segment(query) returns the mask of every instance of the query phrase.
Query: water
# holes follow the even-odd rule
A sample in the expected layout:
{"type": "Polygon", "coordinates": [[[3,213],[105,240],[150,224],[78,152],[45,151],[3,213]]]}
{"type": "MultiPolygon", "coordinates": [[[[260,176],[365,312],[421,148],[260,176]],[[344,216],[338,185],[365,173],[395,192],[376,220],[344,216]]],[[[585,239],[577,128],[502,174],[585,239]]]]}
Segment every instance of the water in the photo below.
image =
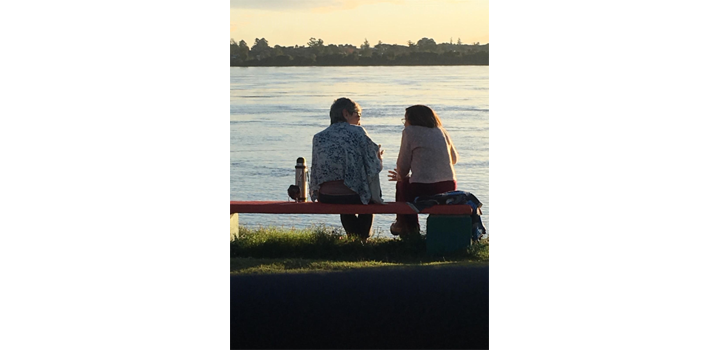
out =
{"type": "MultiPolygon", "coordinates": [[[[335,98],[348,97],[359,103],[363,110],[361,123],[375,143],[381,144],[385,151],[381,178],[383,197],[386,201],[394,201],[395,183],[387,181],[387,171],[395,168],[403,125],[401,121],[406,107],[416,104],[426,104],[435,110],[452,139],[459,154],[459,160],[455,167],[459,190],[471,192],[483,203],[483,222],[490,229],[490,203],[488,195],[489,152],[488,148],[489,88],[488,66],[423,66],[397,67],[230,67],[230,127],[231,149],[230,200],[268,200],[285,201],[289,199],[286,190],[294,182],[296,158],[305,156],[308,166],[311,162],[312,136],[329,125],[329,109],[335,98]]],[[[261,226],[304,227],[323,225],[341,228],[339,215],[298,215],[240,214],[239,220],[241,224],[252,227],[261,226]]],[[[373,230],[379,237],[391,237],[389,227],[395,215],[375,215],[373,230]]],[[[425,229],[425,215],[420,215],[421,229],[425,229]]]]}

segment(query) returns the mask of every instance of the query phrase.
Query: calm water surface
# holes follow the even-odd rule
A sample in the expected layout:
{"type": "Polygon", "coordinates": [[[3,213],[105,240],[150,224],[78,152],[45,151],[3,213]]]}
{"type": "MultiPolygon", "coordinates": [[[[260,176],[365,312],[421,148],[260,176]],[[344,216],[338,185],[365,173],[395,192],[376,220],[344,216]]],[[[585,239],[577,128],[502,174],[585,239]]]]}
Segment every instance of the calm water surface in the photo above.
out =
{"type": "MultiPolygon", "coordinates": [[[[488,150],[489,80],[488,66],[415,66],[411,67],[230,67],[230,131],[231,147],[230,200],[289,200],[286,191],[288,186],[294,183],[294,169],[296,158],[305,156],[308,166],[311,162],[312,136],[329,125],[329,109],[335,98],[348,97],[359,103],[363,110],[361,123],[373,140],[385,149],[383,170],[381,174],[383,197],[386,201],[394,201],[394,182],[387,181],[387,171],[395,168],[403,125],[401,121],[406,107],[416,104],[426,104],[436,111],[458,150],[459,160],[455,167],[459,190],[471,192],[483,203],[483,221],[490,230],[490,204],[488,193],[489,154],[488,150]]],[[[342,228],[338,215],[296,215],[240,214],[240,223],[248,227],[265,226],[303,227],[322,225],[342,228]]],[[[376,235],[390,238],[389,227],[395,215],[375,215],[373,229],[376,235]]],[[[421,229],[425,229],[425,215],[420,215],[421,229]]]]}

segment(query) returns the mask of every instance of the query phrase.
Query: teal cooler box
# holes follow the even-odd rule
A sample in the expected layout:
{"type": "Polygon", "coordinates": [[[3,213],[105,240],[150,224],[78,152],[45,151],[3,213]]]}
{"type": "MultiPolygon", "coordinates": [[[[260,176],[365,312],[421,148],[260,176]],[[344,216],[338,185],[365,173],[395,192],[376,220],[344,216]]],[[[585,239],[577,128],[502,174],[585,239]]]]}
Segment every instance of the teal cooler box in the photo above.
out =
{"type": "Polygon", "coordinates": [[[428,255],[439,255],[451,253],[467,248],[471,245],[472,239],[472,218],[468,215],[431,215],[427,217],[426,251],[428,255]]]}

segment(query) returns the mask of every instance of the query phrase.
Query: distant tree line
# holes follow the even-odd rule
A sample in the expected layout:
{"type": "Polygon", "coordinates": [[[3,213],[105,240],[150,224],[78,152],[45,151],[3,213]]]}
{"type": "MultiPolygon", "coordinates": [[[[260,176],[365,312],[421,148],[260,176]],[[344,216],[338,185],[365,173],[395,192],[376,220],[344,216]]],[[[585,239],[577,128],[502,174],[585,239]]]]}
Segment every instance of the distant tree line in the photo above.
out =
{"type": "Polygon", "coordinates": [[[333,44],[326,45],[322,39],[310,38],[307,45],[297,46],[271,46],[265,38],[256,39],[251,48],[243,39],[238,43],[230,39],[230,66],[365,66],[388,65],[489,65],[489,44],[480,45],[480,43],[465,44],[458,38],[456,42],[442,43],[438,44],[431,38],[423,38],[414,43],[408,40],[407,45],[385,44],[380,41],[372,47],[366,39],[360,47],[348,44],[337,45],[333,44]]]}

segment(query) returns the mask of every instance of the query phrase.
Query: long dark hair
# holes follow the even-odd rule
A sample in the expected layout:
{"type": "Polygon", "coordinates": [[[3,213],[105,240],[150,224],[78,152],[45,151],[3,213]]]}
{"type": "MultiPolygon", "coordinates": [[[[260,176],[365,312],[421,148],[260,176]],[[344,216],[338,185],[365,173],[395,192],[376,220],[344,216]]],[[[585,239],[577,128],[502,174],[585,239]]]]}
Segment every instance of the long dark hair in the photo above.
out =
{"type": "Polygon", "coordinates": [[[421,126],[430,128],[434,128],[442,126],[442,124],[439,118],[435,112],[429,107],[424,105],[414,105],[406,108],[406,119],[410,125],[421,126]]]}

